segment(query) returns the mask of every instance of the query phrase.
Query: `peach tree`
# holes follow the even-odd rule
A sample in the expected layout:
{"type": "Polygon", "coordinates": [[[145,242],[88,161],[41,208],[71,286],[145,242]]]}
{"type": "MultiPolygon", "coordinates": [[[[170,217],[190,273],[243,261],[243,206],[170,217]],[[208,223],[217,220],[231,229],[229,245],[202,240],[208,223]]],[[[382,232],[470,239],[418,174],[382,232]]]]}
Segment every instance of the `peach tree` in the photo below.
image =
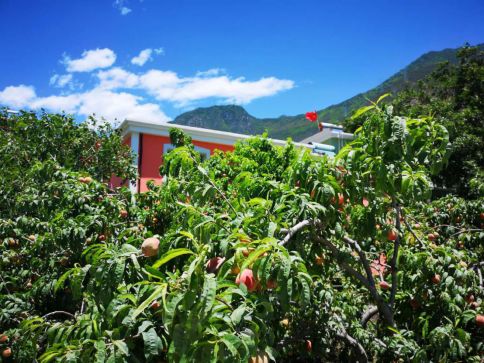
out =
{"type": "MultiPolygon", "coordinates": [[[[284,148],[276,147],[264,136],[238,143],[232,153],[217,152],[202,163],[188,136],[175,129],[171,135],[176,148],[164,157],[163,184],[132,198],[126,190],[110,191],[94,168],[87,171],[72,163],[41,160],[23,167],[23,183],[15,200],[1,206],[3,272],[0,299],[0,333],[9,338],[0,343],[0,350],[10,349],[16,361],[97,361],[101,362],[174,361],[287,361],[464,360],[477,362],[482,351],[482,232],[483,200],[467,201],[451,197],[429,203],[430,176],[442,167],[448,154],[447,130],[429,118],[412,119],[393,115],[391,107],[375,103],[355,115],[366,119],[354,140],[333,159],[317,156],[290,143],[284,148]],[[21,255],[18,265],[12,270],[12,255],[21,255]],[[25,243],[10,245],[11,238],[25,243]],[[94,179],[86,182],[88,172],[94,179]]],[[[129,159],[118,158],[128,176],[129,159]]]]}

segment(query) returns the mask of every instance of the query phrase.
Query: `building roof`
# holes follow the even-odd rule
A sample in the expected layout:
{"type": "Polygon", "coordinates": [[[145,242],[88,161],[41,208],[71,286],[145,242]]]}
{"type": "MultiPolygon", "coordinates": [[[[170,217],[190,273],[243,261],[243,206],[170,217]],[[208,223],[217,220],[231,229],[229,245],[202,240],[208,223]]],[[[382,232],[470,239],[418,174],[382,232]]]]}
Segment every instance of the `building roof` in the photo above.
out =
{"type": "MultiPolygon", "coordinates": [[[[247,135],[222,131],[168,123],[154,123],[125,119],[119,127],[123,135],[124,135],[134,132],[162,136],[169,136],[169,129],[176,128],[183,130],[195,140],[219,144],[232,145],[237,141],[247,139],[253,136],[247,135]]],[[[287,141],[276,139],[270,139],[275,145],[284,146],[287,141]]],[[[303,142],[299,143],[295,142],[295,146],[311,148],[311,145],[303,142]]]]}
{"type": "Polygon", "coordinates": [[[328,140],[334,138],[338,138],[348,140],[353,140],[353,134],[343,132],[343,128],[341,126],[337,127],[327,127],[324,125],[323,132],[319,132],[301,141],[301,143],[307,144],[318,143],[323,143],[328,140]]]}

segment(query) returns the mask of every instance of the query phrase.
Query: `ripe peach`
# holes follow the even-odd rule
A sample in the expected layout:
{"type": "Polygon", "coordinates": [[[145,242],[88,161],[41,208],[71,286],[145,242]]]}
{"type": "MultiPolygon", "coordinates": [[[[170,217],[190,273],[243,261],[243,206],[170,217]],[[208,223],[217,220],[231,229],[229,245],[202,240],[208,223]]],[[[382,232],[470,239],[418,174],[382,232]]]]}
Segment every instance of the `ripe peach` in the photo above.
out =
{"type": "Polygon", "coordinates": [[[255,278],[251,269],[246,269],[240,273],[237,277],[235,283],[238,284],[242,284],[242,283],[246,286],[248,291],[251,292],[253,291],[257,288],[258,282],[255,278]]]}
{"type": "Polygon", "coordinates": [[[151,303],[150,308],[154,310],[158,310],[160,308],[161,304],[156,300],[155,300],[151,303]]]}
{"type": "Polygon", "coordinates": [[[8,336],[4,334],[0,334],[0,344],[2,344],[8,341],[9,339],[9,337],[8,336]]]}
{"type": "Polygon", "coordinates": [[[394,229],[390,229],[387,233],[387,239],[391,241],[395,241],[397,238],[397,234],[395,230],[394,229]]]}
{"type": "Polygon", "coordinates": [[[306,340],[305,343],[306,347],[306,351],[311,352],[312,350],[312,344],[311,340],[306,340]]]}
{"type": "Polygon", "coordinates": [[[4,358],[8,358],[10,357],[12,353],[11,348],[6,348],[6,349],[2,351],[2,357],[4,358]]]}
{"type": "Polygon", "coordinates": [[[315,264],[320,266],[323,265],[323,264],[325,260],[323,256],[316,255],[315,260],[315,264]]]}
{"type": "Polygon", "coordinates": [[[344,197],[342,193],[338,193],[338,204],[341,206],[343,206],[345,202],[344,197]]]}
{"type": "Polygon", "coordinates": [[[278,286],[277,281],[270,279],[268,281],[267,279],[266,285],[267,289],[276,289],[277,287],[278,286]]]}
{"type": "Polygon", "coordinates": [[[470,304],[474,302],[475,300],[475,296],[471,293],[470,293],[466,295],[465,300],[468,304],[470,304]]]}
{"type": "Polygon", "coordinates": [[[477,314],[475,319],[477,326],[482,327],[484,326],[484,315],[477,314]]]}
{"type": "Polygon", "coordinates": [[[438,274],[434,274],[436,275],[433,275],[431,279],[432,283],[436,285],[440,283],[441,281],[441,276],[438,274]]]}
{"type": "Polygon", "coordinates": [[[427,236],[427,237],[430,241],[434,241],[436,238],[435,234],[431,233],[430,232],[427,236]]]}
{"type": "Polygon", "coordinates": [[[254,248],[245,248],[243,249],[242,250],[242,254],[245,256],[243,257],[248,257],[250,253],[254,251],[256,249],[254,248]]]}
{"type": "Polygon", "coordinates": [[[216,273],[219,269],[225,260],[225,258],[216,256],[210,259],[206,264],[206,268],[207,272],[212,273],[216,273]]]}
{"type": "Polygon", "coordinates": [[[410,304],[413,310],[415,310],[419,308],[420,306],[420,304],[418,300],[414,298],[410,300],[410,304]]]}
{"type": "Polygon", "coordinates": [[[123,209],[123,210],[120,211],[120,217],[123,218],[127,218],[128,216],[128,211],[123,209]]]}
{"type": "Polygon", "coordinates": [[[382,290],[388,290],[390,288],[390,284],[384,280],[381,280],[379,284],[380,288],[382,288],[382,290]]]}
{"type": "Polygon", "coordinates": [[[13,238],[10,238],[8,243],[10,248],[16,248],[20,246],[19,241],[13,238]]]}
{"type": "Polygon", "coordinates": [[[152,237],[144,240],[141,247],[142,251],[142,254],[146,257],[150,257],[157,256],[158,254],[160,242],[158,238],[152,237]]]}
{"type": "Polygon", "coordinates": [[[368,207],[369,206],[369,202],[367,198],[365,197],[363,197],[362,202],[362,203],[364,207],[368,207]]]}

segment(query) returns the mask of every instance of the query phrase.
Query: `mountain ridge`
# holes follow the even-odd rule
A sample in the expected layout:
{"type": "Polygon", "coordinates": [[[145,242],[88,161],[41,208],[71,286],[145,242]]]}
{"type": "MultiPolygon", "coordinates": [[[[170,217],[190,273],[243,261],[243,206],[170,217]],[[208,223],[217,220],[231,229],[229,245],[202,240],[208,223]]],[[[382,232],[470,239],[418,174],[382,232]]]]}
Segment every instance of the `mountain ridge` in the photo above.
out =
{"type": "MultiPolygon", "coordinates": [[[[257,118],[249,114],[242,106],[234,105],[224,105],[200,108],[184,113],[175,118],[171,123],[245,134],[262,134],[266,129],[270,137],[284,139],[290,137],[297,142],[316,133],[314,124],[308,122],[303,114],[291,116],[284,115],[272,118],[257,118]]],[[[457,62],[457,53],[459,48],[448,48],[438,51],[430,51],[424,54],[374,88],[356,95],[346,100],[317,111],[319,119],[325,122],[339,124],[348,116],[357,109],[367,104],[369,100],[375,100],[381,95],[387,93],[395,94],[425,77],[438,67],[441,62],[448,62],[453,63],[457,62]]],[[[484,48],[484,44],[479,44],[478,47],[484,48]]]]}

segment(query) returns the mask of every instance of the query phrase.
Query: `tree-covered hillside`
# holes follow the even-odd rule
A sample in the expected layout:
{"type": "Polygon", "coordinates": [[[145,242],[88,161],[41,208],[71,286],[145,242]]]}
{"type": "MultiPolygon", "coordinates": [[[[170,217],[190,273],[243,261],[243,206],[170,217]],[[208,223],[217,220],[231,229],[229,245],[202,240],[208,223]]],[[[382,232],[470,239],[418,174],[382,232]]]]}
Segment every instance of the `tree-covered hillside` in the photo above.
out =
{"type": "MultiPolygon", "coordinates": [[[[199,108],[176,117],[172,123],[246,134],[261,134],[264,130],[268,131],[269,137],[283,139],[290,137],[295,141],[299,141],[314,134],[315,130],[314,125],[309,124],[303,114],[292,116],[283,116],[272,118],[259,119],[249,114],[241,106],[215,106],[206,108],[199,108]]],[[[366,92],[357,95],[345,101],[318,111],[319,119],[329,123],[340,123],[357,109],[367,104],[369,100],[374,100],[383,94],[388,93],[395,94],[429,75],[442,62],[457,63],[457,49],[444,49],[446,50],[428,52],[378,86],[366,92]]],[[[484,45],[478,46],[483,49],[484,45]]]]}
{"type": "MultiPolygon", "coordinates": [[[[392,102],[395,112],[415,117],[422,116],[431,116],[448,129],[451,143],[451,156],[448,163],[439,174],[432,178],[437,187],[436,193],[455,193],[462,196],[475,197],[484,192],[484,120],[484,48],[465,46],[458,51],[456,61],[443,63],[429,75],[412,86],[405,89],[396,95],[392,102]]],[[[354,132],[365,119],[352,117],[345,120],[344,124],[347,131],[354,132]]]]}

